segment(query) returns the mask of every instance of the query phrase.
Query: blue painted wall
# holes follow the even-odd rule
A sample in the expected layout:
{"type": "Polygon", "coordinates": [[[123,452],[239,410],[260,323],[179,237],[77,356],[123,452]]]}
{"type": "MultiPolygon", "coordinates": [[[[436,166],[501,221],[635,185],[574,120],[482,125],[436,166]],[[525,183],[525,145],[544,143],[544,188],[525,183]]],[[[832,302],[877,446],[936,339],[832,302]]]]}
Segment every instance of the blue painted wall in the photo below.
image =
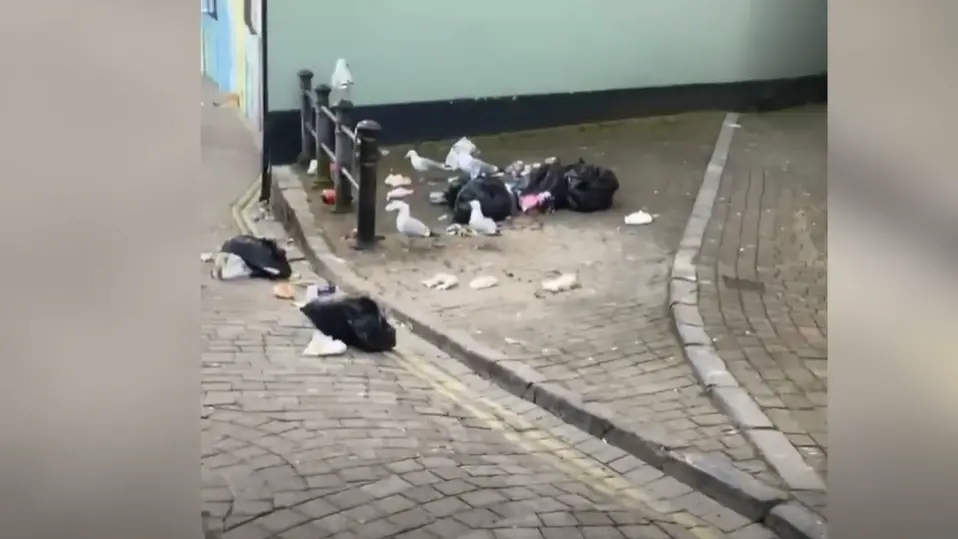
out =
{"type": "Polygon", "coordinates": [[[201,32],[203,49],[200,51],[203,56],[206,75],[217,84],[222,92],[234,92],[233,58],[230,19],[230,15],[227,2],[221,0],[218,7],[217,18],[201,13],[201,32]]]}
{"type": "Polygon", "coordinates": [[[235,94],[241,111],[259,128],[262,122],[261,105],[261,39],[253,34],[247,26],[243,12],[244,4],[243,0],[218,0],[216,17],[201,13],[201,67],[204,73],[215,82],[222,93],[235,94]]]}

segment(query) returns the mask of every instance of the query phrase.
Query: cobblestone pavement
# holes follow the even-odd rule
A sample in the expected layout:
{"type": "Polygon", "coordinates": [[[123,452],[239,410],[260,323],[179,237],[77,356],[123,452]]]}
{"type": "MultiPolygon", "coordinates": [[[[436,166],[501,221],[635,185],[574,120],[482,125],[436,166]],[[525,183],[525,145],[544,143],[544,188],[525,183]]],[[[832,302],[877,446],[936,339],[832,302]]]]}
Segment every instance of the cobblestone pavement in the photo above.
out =
{"type": "Polygon", "coordinates": [[[732,145],[712,217],[707,230],[698,268],[700,283],[700,311],[716,347],[731,372],[777,426],[802,453],[808,463],[825,476],[827,472],[827,348],[826,279],[827,254],[826,175],[827,115],[824,107],[812,107],[764,115],[743,115],[732,145]]]}
{"type": "MultiPolygon", "coordinates": [[[[705,394],[681,355],[666,308],[667,280],[673,252],[677,248],[724,115],[706,113],[475,139],[484,159],[502,164],[518,158],[529,162],[558,154],[564,161],[580,157],[614,169],[622,184],[612,211],[587,215],[562,211],[538,221],[524,219],[507,227],[502,237],[487,239],[442,239],[431,245],[397,241],[389,218],[379,220],[379,230],[387,236],[383,248],[375,254],[356,254],[341,241],[355,218],[332,215],[314,197],[313,212],[339,255],[349,260],[357,272],[388,293],[415,301],[453,328],[467,330],[477,338],[540,371],[545,377],[583,395],[586,401],[603,403],[637,426],[649,424],[667,429],[677,447],[725,454],[742,469],[771,484],[781,482],[705,394]],[[558,271],[577,271],[582,289],[540,298],[539,283],[558,271]],[[445,292],[426,290],[419,282],[441,271],[457,274],[461,287],[445,292]],[[623,225],[623,216],[641,208],[657,216],[654,223],[640,228],[623,225]],[[468,281],[480,275],[493,275],[501,281],[499,287],[480,291],[470,290],[468,281]]],[[[440,228],[445,225],[434,217],[442,212],[424,202],[429,186],[418,184],[411,203],[414,213],[440,228]]],[[[400,158],[406,148],[394,148],[383,167],[410,173],[400,158]]],[[[449,144],[422,147],[423,154],[441,159],[449,144]]]]}
{"type": "MultiPolygon", "coordinates": [[[[202,468],[205,520],[212,533],[228,539],[297,538],[642,538],[729,537],[741,539],[773,537],[768,531],[632,457],[572,427],[469,373],[462,365],[400,328],[398,352],[380,355],[354,354],[318,360],[299,356],[311,333],[307,320],[290,304],[272,297],[269,283],[252,281],[220,282],[209,279],[207,267],[201,267],[202,339],[202,468]]],[[[203,108],[203,241],[214,246],[235,232],[229,222],[229,205],[255,176],[256,164],[238,123],[230,124],[228,110],[203,108]]],[[[262,232],[280,237],[277,224],[265,221],[262,232]]],[[[296,262],[297,272],[308,273],[303,262],[296,262]]]]}

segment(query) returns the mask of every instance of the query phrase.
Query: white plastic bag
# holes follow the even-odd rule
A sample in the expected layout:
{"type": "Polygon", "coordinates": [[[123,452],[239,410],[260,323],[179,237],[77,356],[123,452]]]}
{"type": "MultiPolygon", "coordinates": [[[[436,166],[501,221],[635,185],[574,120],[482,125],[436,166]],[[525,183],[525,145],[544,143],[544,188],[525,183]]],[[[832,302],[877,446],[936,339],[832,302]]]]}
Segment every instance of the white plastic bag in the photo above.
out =
{"type": "Polygon", "coordinates": [[[252,272],[243,259],[236,255],[231,253],[219,252],[214,261],[213,276],[218,279],[223,280],[228,280],[251,277],[252,272]]]}

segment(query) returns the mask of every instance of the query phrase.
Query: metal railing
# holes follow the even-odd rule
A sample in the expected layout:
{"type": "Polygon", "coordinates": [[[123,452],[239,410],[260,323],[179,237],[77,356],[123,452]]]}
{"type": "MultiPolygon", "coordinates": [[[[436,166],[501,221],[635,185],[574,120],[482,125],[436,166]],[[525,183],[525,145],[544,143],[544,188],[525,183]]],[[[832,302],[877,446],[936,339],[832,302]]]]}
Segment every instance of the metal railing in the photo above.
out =
{"type": "Polygon", "coordinates": [[[381,156],[378,142],[381,129],[379,124],[371,120],[364,120],[353,125],[351,116],[353,105],[349,100],[341,100],[334,104],[330,104],[331,87],[325,83],[312,88],[313,72],[301,69],[298,74],[301,97],[301,163],[308,163],[314,158],[318,162],[317,175],[332,181],[335,189],[333,212],[348,212],[352,208],[354,190],[357,198],[357,227],[354,247],[358,249],[370,248],[376,241],[376,209],[377,167],[381,156]]]}

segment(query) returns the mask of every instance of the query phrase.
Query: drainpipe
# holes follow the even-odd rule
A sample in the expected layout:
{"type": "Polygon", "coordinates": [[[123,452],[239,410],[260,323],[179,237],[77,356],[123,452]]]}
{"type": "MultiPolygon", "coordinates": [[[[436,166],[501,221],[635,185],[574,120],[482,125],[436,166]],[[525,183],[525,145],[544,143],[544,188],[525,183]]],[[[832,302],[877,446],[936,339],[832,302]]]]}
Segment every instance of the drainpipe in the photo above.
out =
{"type": "Polygon", "coordinates": [[[253,0],[260,2],[261,30],[261,58],[260,62],[261,72],[261,108],[262,121],[261,168],[260,202],[269,203],[272,182],[270,160],[270,139],[269,135],[270,125],[268,120],[269,102],[268,39],[268,0],[253,0]]]}

